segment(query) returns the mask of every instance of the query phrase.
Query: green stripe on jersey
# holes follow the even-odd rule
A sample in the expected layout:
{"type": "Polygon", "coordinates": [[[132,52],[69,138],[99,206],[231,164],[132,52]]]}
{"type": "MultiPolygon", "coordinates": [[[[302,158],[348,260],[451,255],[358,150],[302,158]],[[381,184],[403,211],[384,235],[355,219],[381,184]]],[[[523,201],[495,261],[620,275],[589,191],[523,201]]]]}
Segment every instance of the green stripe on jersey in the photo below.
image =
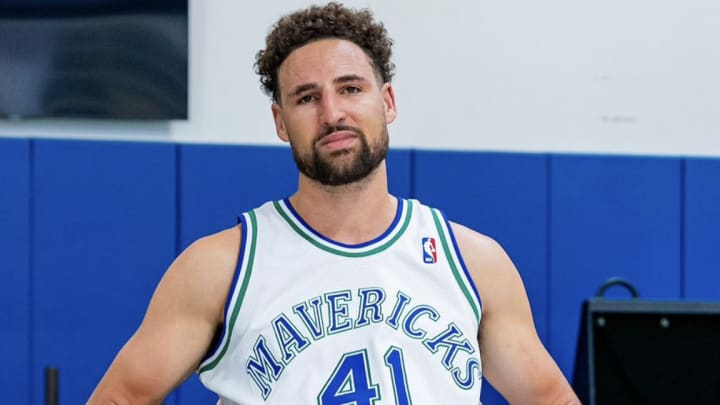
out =
{"type": "Polygon", "coordinates": [[[252,272],[257,238],[257,223],[254,211],[249,211],[248,215],[250,219],[251,226],[244,232],[248,232],[251,236],[249,244],[249,251],[247,263],[244,267],[244,274],[240,290],[232,310],[232,314],[226,332],[226,339],[220,352],[216,358],[210,363],[199,369],[198,373],[202,373],[213,369],[223,357],[228,349],[235,323],[247,289],[252,272]]]}
{"type": "MultiPolygon", "coordinates": [[[[478,308],[472,295],[468,290],[468,289],[458,268],[458,266],[452,255],[448,244],[449,236],[445,232],[442,225],[442,221],[439,216],[436,210],[431,208],[432,216],[439,234],[442,247],[456,281],[460,287],[465,297],[470,304],[471,307],[477,321],[480,321],[478,308]]],[[[472,282],[472,279],[467,281],[472,282]]]]}
{"type": "Polygon", "coordinates": [[[366,251],[352,251],[350,252],[337,249],[322,243],[299,226],[295,222],[278,201],[273,201],[274,207],[281,216],[290,226],[295,232],[316,247],[330,253],[346,257],[354,258],[370,256],[381,252],[385,250],[395,243],[406,230],[410,222],[413,209],[413,203],[409,200],[404,200],[406,207],[405,217],[399,231],[390,239],[386,241],[381,245],[366,251]]]}

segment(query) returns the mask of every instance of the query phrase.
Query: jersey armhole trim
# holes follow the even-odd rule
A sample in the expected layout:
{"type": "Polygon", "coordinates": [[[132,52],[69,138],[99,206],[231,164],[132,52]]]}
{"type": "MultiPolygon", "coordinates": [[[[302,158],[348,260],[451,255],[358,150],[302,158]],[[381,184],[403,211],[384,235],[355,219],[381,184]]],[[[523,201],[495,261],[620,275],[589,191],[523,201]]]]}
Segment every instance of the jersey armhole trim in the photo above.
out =
{"type": "Polygon", "coordinates": [[[219,363],[228,349],[233,329],[247,289],[252,273],[257,237],[257,224],[255,212],[251,211],[243,214],[238,218],[241,225],[241,243],[237,266],[231,287],[232,289],[227,301],[225,309],[225,320],[222,335],[209,355],[200,365],[198,370],[198,374],[211,370],[219,363]],[[240,278],[243,282],[239,283],[240,278]]]}
{"type": "Polygon", "coordinates": [[[467,301],[468,301],[478,323],[479,324],[481,318],[482,304],[480,297],[474,282],[467,269],[449,222],[443,213],[437,209],[431,208],[432,216],[439,234],[442,247],[454,277],[467,301]],[[453,244],[451,249],[449,244],[453,244]]]}

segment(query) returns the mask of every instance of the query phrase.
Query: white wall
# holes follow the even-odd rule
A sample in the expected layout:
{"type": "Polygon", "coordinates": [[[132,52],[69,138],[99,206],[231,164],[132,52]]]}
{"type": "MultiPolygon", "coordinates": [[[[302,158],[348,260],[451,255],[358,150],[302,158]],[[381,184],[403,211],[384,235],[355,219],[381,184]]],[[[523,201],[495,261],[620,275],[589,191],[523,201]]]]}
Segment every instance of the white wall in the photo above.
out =
{"type": "MultiPolygon", "coordinates": [[[[716,0],[608,0],[601,2],[505,0],[497,1],[446,0],[442,1],[367,0],[345,2],[356,7],[372,7],[394,37],[397,75],[394,81],[400,115],[391,128],[392,145],[401,147],[517,151],[539,151],[720,156],[720,3],[716,0]]],[[[251,6],[236,0],[190,0],[190,118],[187,122],[151,123],[117,123],[59,120],[0,121],[0,134],[8,136],[45,136],[225,143],[276,144],[268,100],[261,92],[252,67],[256,51],[263,47],[264,36],[279,15],[306,5],[309,1],[293,0],[253,2],[251,6]]]]}

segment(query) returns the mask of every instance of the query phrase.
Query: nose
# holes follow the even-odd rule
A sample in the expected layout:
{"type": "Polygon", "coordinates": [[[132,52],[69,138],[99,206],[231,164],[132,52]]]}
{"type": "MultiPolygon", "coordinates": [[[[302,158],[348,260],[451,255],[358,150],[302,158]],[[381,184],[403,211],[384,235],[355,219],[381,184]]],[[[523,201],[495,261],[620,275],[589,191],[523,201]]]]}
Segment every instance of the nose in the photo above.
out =
{"type": "Polygon", "coordinates": [[[320,117],[323,124],[332,126],[341,123],[345,120],[346,115],[343,103],[339,96],[335,93],[331,91],[327,91],[322,95],[320,113],[320,117]]]}

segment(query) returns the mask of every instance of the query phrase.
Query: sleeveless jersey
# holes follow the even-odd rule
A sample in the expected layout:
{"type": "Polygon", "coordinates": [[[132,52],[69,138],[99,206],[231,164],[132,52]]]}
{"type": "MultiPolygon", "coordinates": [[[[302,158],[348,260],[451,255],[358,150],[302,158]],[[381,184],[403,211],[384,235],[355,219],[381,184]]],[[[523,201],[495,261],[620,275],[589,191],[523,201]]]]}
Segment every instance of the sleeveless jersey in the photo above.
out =
{"type": "Polygon", "coordinates": [[[324,237],[304,222],[287,199],[265,204],[240,216],[242,235],[237,269],[226,305],[224,329],[215,347],[197,370],[204,386],[219,395],[219,404],[311,404],[328,405],[351,404],[467,404],[479,402],[482,378],[477,333],[481,315],[480,298],[465,266],[449,224],[442,213],[415,200],[398,199],[396,217],[385,233],[372,241],[356,245],[341,244],[324,237]]]}

